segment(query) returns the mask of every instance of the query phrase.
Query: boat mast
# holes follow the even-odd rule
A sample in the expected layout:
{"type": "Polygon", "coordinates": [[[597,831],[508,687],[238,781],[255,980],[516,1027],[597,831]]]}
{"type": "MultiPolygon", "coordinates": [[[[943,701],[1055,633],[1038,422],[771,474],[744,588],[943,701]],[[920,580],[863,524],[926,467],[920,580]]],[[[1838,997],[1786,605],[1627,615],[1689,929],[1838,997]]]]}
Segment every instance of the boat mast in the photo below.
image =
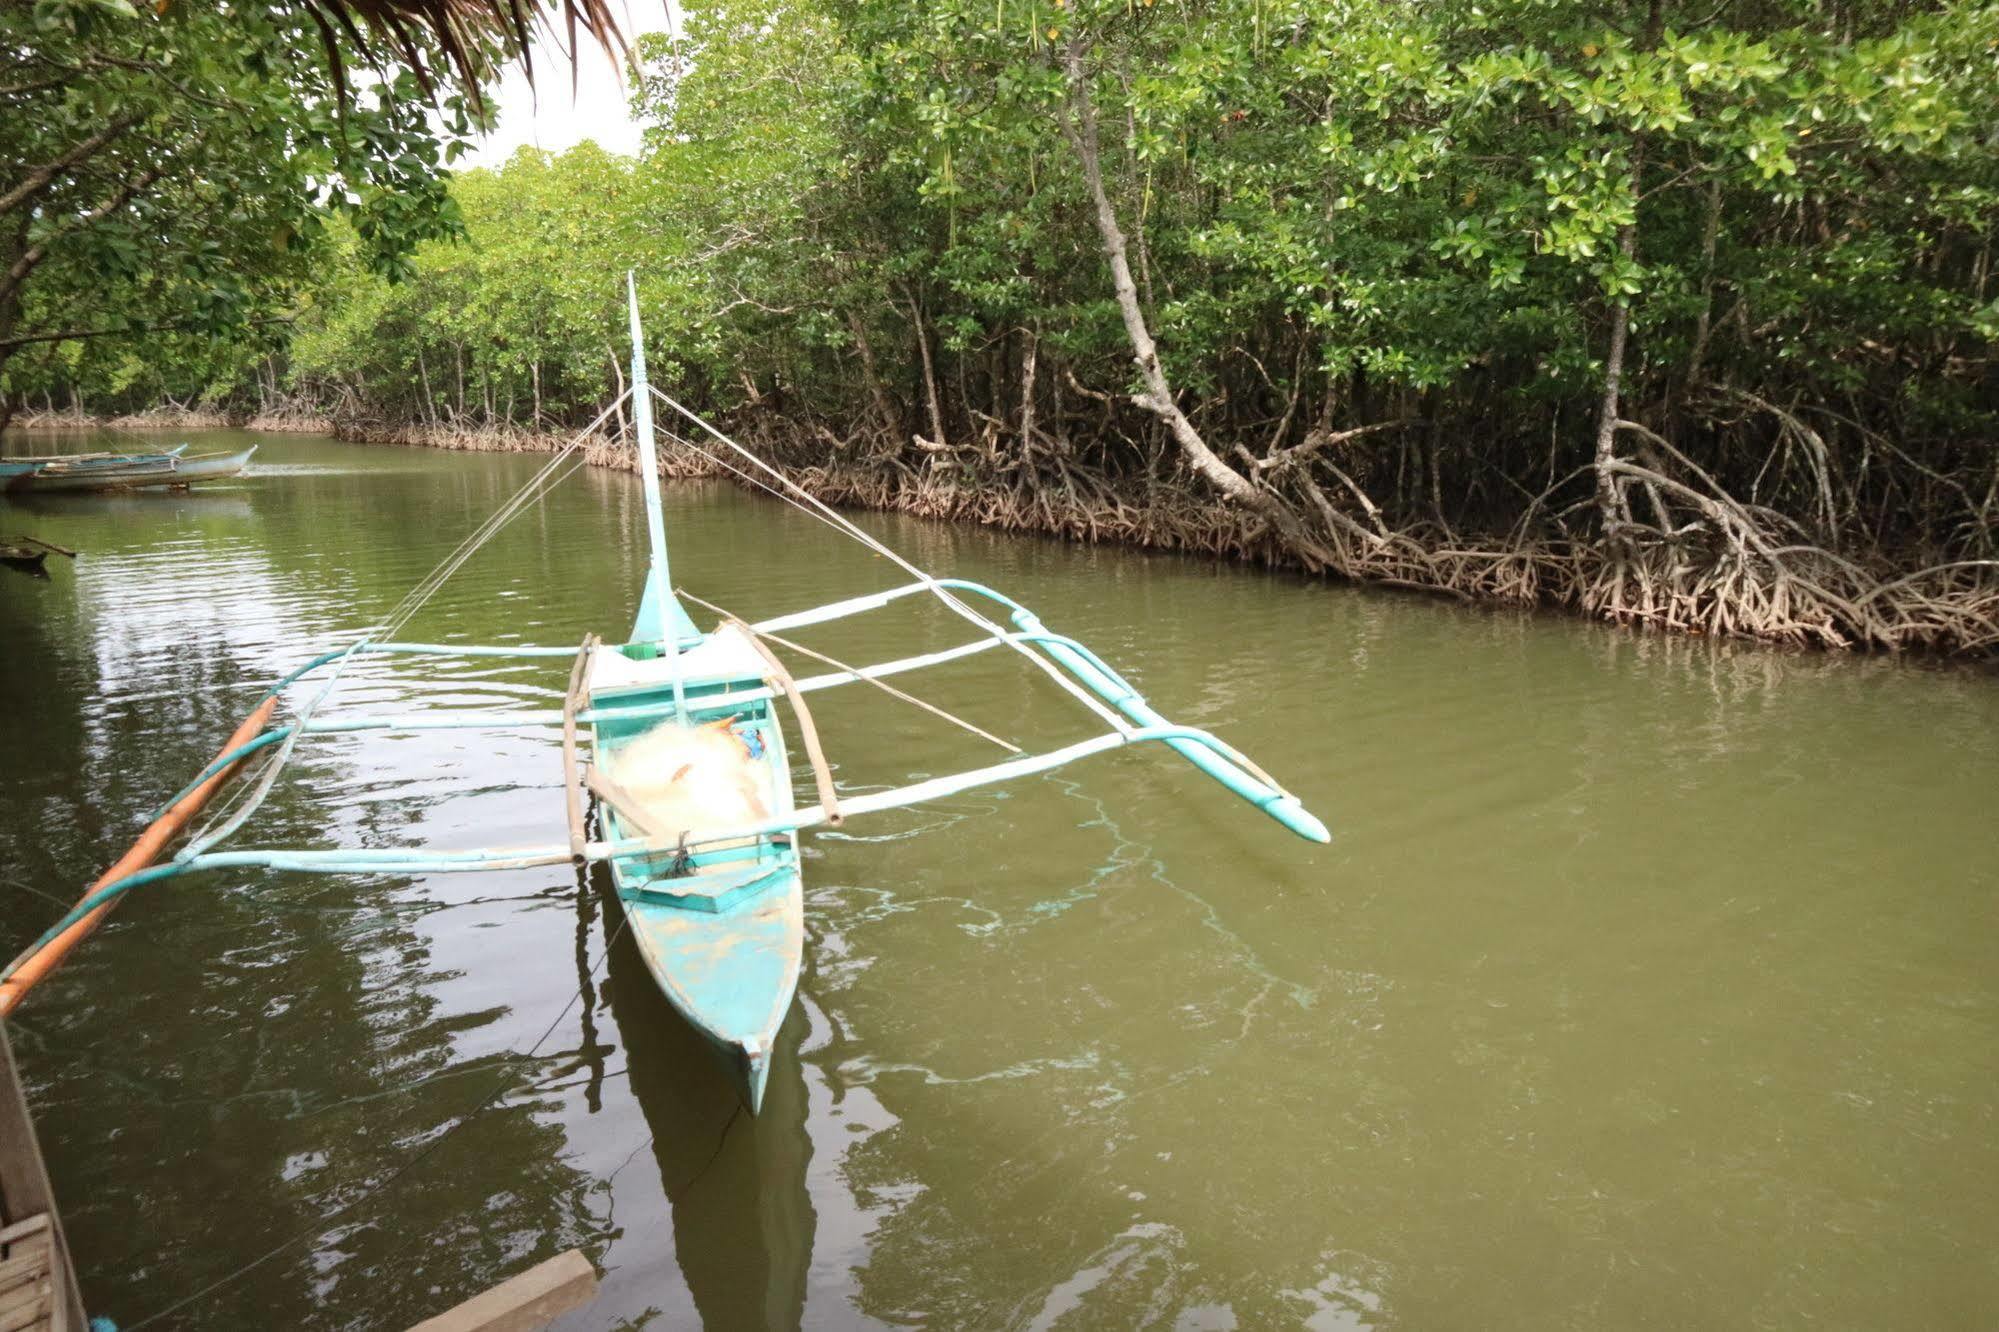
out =
{"type": "Polygon", "coordinates": [[[642,330],[633,271],[628,270],[627,279],[632,358],[631,379],[640,470],[644,493],[650,553],[647,590],[643,599],[655,612],[659,638],[670,653],[678,654],[672,609],[671,586],[649,386],[647,382],[642,330]]]}

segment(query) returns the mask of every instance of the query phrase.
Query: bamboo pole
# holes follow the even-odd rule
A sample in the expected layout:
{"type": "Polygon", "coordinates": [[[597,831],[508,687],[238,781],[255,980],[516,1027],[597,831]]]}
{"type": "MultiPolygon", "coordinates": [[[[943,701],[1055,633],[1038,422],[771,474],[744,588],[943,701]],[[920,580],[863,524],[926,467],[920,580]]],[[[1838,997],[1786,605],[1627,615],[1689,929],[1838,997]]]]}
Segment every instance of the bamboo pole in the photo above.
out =
{"type": "Polygon", "coordinates": [[[744,634],[750,644],[766,664],[766,679],[783,691],[792,707],[814,775],[825,823],[838,828],[844,821],[837,799],[834,783],[810,712],[797,685],[782,662],[746,623],[730,615],[723,621],[744,634]]]}
{"type": "MultiPolygon", "coordinates": [[[[150,865],[169,842],[233,774],[237,766],[232,763],[182,797],[148,827],[122,857],[96,880],[90,892],[150,865]]],[[[90,935],[116,903],[109,900],[80,919],[22,961],[12,975],[0,984],[0,1019],[14,1012],[29,990],[54,971],[76,946],[90,935]]],[[[223,756],[250,740],[265,727],[278,700],[268,696],[239,726],[219,752],[223,756]]]]}
{"type": "Polygon", "coordinates": [[[577,713],[591,656],[598,640],[595,634],[585,636],[575,659],[562,711],[564,778],[571,856],[578,868],[586,863],[585,849],[587,842],[583,793],[579,771],[577,713]]]}

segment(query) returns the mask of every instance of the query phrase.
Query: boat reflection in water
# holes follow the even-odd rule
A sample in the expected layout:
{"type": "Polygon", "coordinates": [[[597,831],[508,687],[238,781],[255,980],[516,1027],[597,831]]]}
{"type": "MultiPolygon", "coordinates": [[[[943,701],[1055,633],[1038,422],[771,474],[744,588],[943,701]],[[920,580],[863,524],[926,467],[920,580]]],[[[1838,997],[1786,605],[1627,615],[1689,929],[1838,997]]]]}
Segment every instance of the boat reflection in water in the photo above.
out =
{"type": "MultiPolygon", "coordinates": [[[[705,1328],[795,1328],[802,1322],[816,1217],[806,1182],[812,1146],[806,1131],[808,1099],[803,1068],[797,1054],[805,1017],[795,1006],[782,1031],[760,1114],[752,1116],[714,1052],[662,996],[623,920],[622,907],[605,905],[606,928],[614,937],[608,968],[609,1005],[623,1044],[629,1081],[647,1126],[672,1215],[674,1255],[705,1328]]],[[[602,903],[618,900],[601,866],[592,877],[602,903]]]]}

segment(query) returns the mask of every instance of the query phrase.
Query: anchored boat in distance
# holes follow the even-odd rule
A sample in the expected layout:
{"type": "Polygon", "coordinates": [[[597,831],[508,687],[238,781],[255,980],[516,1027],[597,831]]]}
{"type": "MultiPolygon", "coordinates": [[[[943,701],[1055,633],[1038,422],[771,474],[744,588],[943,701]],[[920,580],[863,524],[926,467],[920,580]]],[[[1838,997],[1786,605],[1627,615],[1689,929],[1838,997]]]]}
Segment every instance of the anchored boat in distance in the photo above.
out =
{"type": "Polygon", "coordinates": [[[149,488],[184,488],[197,483],[236,477],[244,471],[257,447],[188,455],[184,444],[165,452],[146,454],[114,454],[60,455],[0,458],[0,488],[9,493],[97,492],[149,488]]]}

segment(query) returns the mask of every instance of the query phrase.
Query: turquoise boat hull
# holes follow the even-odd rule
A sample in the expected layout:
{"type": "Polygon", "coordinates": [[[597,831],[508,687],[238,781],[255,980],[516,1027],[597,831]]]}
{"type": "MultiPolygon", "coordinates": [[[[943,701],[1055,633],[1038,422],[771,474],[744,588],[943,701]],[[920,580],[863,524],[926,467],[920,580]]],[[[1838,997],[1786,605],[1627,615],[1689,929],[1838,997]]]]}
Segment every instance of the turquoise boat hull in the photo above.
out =
{"type": "MultiPolygon", "coordinates": [[[[674,850],[614,857],[610,872],[637,948],[661,993],[716,1054],[752,1113],[761,1107],[779,1031],[795,998],[804,945],[802,881],[796,834],[783,832],[684,855],[674,850]]],[[[663,706],[667,715],[593,724],[594,755],[601,769],[618,781],[620,752],[656,724],[727,722],[753,752],[765,806],[772,815],[789,816],[795,806],[785,739],[769,697],[741,702],[742,693],[766,690],[761,660],[745,635],[730,627],[700,636],[676,604],[669,608],[677,640],[687,645],[676,662],[671,656],[633,657],[613,648],[597,649],[587,677],[588,705],[593,709],[663,706]],[[704,705],[703,699],[736,695],[725,711],[704,705]]],[[[605,837],[612,842],[646,835],[609,802],[599,802],[605,837]]]]}

